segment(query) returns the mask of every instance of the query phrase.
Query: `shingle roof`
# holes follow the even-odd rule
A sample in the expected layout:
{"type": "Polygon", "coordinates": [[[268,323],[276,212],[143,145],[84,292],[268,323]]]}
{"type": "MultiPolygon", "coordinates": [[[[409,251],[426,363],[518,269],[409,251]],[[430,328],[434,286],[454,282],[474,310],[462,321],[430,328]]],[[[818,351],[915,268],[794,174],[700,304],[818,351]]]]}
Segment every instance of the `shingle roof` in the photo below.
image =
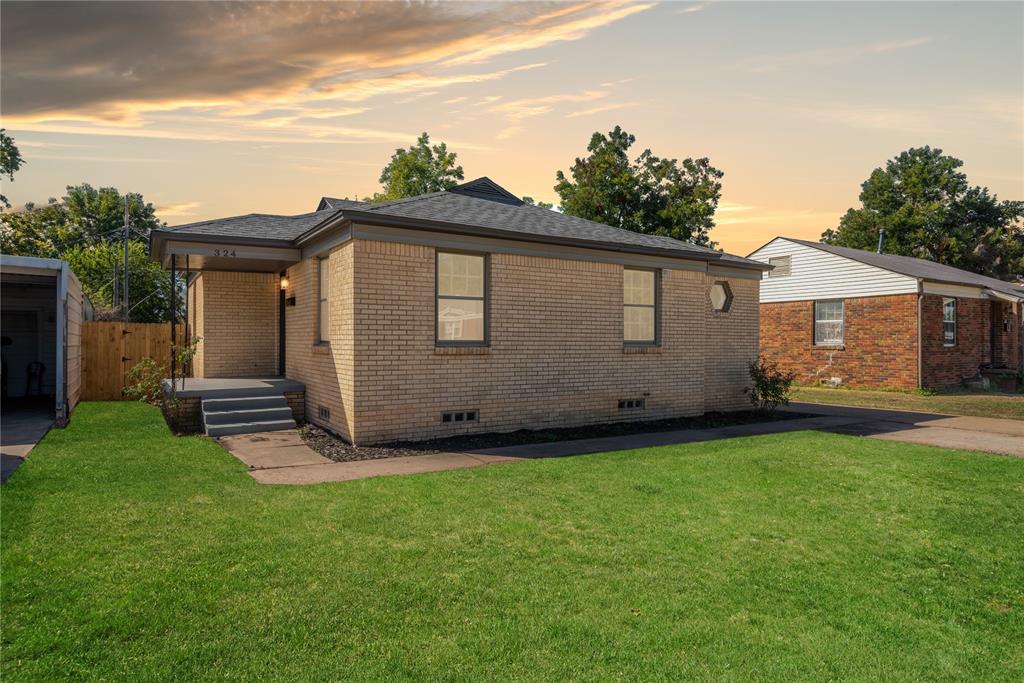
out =
{"type": "Polygon", "coordinates": [[[574,242],[599,248],[622,248],[627,251],[658,252],[668,255],[702,258],[743,267],[765,269],[763,263],[668,237],[638,233],[567,215],[551,210],[523,204],[520,200],[487,178],[481,178],[445,191],[374,204],[324,197],[317,211],[296,216],[253,214],[199,222],[168,228],[168,232],[230,238],[239,237],[264,240],[293,241],[335,216],[348,217],[357,222],[379,217],[399,221],[445,224],[471,229],[476,228],[523,240],[574,242]]]}
{"type": "Polygon", "coordinates": [[[322,197],[317,208],[317,212],[326,209],[335,209],[352,208],[366,205],[366,202],[356,200],[332,198],[333,197],[322,197]]]}
{"type": "Polygon", "coordinates": [[[918,258],[888,254],[832,245],[824,243],[792,238],[782,238],[789,241],[817,249],[882,269],[920,279],[938,282],[982,287],[1024,298],[1024,291],[1010,283],[953,267],[918,258]]]}
{"type": "Polygon", "coordinates": [[[287,216],[256,213],[198,222],[167,228],[168,232],[202,235],[208,235],[212,237],[240,237],[281,241],[291,241],[338,213],[338,209],[328,209],[294,216],[287,216]]]}
{"type": "Polygon", "coordinates": [[[567,215],[553,210],[527,205],[515,205],[447,191],[442,191],[421,196],[359,207],[360,212],[398,217],[442,222],[500,230],[528,236],[559,237],[584,241],[622,244],[667,250],[704,253],[717,258],[721,252],[668,237],[642,234],[567,215]]]}

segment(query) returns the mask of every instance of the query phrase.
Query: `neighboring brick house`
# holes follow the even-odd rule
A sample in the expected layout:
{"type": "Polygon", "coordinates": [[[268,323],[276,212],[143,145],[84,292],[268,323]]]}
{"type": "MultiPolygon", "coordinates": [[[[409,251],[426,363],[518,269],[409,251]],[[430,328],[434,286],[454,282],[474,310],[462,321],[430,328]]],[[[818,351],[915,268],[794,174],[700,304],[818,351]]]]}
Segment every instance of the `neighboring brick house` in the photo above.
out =
{"type": "Polygon", "coordinates": [[[375,205],[324,197],[314,213],[288,217],[253,214],[153,231],[152,254],[166,267],[189,271],[189,331],[203,338],[193,369],[198,378],[280,375],[305,385],[305,418],[359,444],[430,438],[456,434],[663,418],[745,408],[748,364],[758,353],[758,288],[766,265],[666,237],[638,234],[527,205],[485,177],[445,191],[375,205]]]}
{"type": "Polygon", "coordinates": [[[938,388],[957,385],[983,374],[1010,379],[1023,366],[1021,309],[1024,291],[1012,284],[918,258],[883,254],[779,236],[748,257],[774,266],[760,286],[761,351],[785,368],[796,372],[800,382],[835,382],[863,387],[938,388]]]}

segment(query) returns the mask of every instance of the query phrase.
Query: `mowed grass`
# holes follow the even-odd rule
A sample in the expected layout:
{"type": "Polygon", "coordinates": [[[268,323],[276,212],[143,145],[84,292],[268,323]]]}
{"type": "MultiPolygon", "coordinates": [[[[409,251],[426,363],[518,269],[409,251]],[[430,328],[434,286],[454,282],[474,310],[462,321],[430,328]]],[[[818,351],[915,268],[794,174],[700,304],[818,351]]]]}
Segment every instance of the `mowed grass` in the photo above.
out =
{"type": "Polygon", "coordinates": [[[205,437],[173,438],[154,408],[132,403],[81,404],[67,430],[51,432],[0,491],[2,547],[2,680],[38,679],[538,679],[929,679],[1020,680],[1024,673],[1024,460],[807,432],[308,487],[269,487],[256,484],[230,455],[205,437]]]}
{"type": "Polygon", "coordinates": [[[820,403],[896,409],[954,415],[1005,418],[1024,420],[1024,395],[984,393],[950,392],[927,395],[898,391],[878,391],[813,387],[793,387],[790,400],[820,403]]]}

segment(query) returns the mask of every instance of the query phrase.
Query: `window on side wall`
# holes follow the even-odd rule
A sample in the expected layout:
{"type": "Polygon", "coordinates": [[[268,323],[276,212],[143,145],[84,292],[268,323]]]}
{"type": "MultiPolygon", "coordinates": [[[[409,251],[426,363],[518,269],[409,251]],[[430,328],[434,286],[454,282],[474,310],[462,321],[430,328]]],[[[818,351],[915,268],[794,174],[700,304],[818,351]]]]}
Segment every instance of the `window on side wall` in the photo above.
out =
{"type": "Polygon", "coordinates": [[[770,257],[768,260],[768,264],[775,267],[772,270],[768,271],[768,277],[772,278],[789,276],[791,273],[791,256],[780,256],[778,257],[770,257]]]}
{"type": "Polygon", "coordinates": [[[436,259],[436,323],[435,342],[442,346],[483,346],[487,344],[487,259],[486,255],[443,252],[438,252],[436,259]]]}
{"type": "Polygon", "coordinates": [[[954,346],[956,343],[956,322],[957,314],[955,298],[943,298],[943,342],[944,346],[954,346]]]}
{"type": "Polygon", "coordinates": [[[624,342],[628,345],[655,345],[658,341],[657,329],[658,317],[658,279],[656,271],[624,268],[623,291],[624,310],[623,314],[624,330],[624,342]]]}
{"type": "Polygon", "coordinates": [[[330,338],[330,310],[329,306],[330,284],[329,257],[317,259],[318,307],[317,318],[318,322],[317,333],[317,343],[327,343],[330,338]]]}
{"type": "Polygon", "coordinates": [[[832,301],[815,301],[814,306],[814,344],[830,346],[844,344],[844,303],[842,299],[832,301]]]}

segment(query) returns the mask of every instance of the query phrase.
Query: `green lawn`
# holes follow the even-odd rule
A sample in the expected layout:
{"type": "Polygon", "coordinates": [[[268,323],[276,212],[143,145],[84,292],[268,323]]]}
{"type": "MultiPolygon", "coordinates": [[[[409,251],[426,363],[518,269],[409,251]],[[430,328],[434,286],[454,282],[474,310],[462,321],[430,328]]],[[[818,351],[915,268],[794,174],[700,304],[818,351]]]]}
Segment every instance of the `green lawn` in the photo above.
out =
{"type": "Polygon", "coordinates": [[[1024,395],[984,393],[950,392],[927,395],[898,391],[878,391],[800,386],[792,388],[791,399],[797,401],[896,409],[957,415],[1019,419],[1024,420],[1024,395]]]}
{"type": "Polygon", "coordinates": [[[0,674],[5,682],[26,679],[479,679],[924,679],[1021,680],[1024,670],[1024,460],[808,432],[307,487],[261,487],[218,444],[201,437],[172,438],[154,408],[128,402],[81,404],[68,429],[51,433],[0,491],[2,651],[0,674]]]}

